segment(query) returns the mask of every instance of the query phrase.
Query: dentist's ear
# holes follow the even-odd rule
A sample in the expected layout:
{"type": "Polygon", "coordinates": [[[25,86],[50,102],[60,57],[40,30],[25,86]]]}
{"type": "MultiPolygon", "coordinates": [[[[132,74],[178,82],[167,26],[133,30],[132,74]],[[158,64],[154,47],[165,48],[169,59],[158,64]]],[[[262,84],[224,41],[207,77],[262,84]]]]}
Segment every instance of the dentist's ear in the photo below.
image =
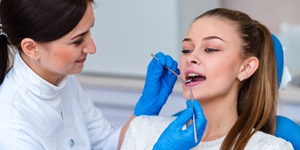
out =
{"type": "Polygon", "coordinates": [[[30,38],[24,38],[21,42],[21,47],[24,53],[33,60],[37,59],[38,57],[39,59],[39,51],[38,47],[39,43],[38,43],[34,40],[30,38]]]}
{"type": "Polygon", "coordinates": [[[259,65],[259,61],[257,57],[250,57],[246,59],[245,59],[240,68],[240,71],[237,77],[240,81],[244,80],[248,78],[254,74],[257,69],[259,65]]]}

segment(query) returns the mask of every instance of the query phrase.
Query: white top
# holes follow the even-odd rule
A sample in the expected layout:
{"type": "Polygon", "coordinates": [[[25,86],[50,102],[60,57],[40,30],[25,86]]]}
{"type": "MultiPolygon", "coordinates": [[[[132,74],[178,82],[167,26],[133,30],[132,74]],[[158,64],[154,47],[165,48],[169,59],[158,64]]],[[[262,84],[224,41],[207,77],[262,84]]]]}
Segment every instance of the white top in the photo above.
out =
{"type": "MultiPolygon", "coordinates": [[[[175,118],[173,117],[151,116],[141,116],[137,117],[131,122],[126,134],[124,141],[121,148],[123,150],[151,150],[161,134],[164,130],[175,118]]],[[[291,150],[293,149],[292,145],[288,142],[280,138],[275,137],[275,136],[258,131],[251,137],[244,150],[291,150]]],[[[223,141],[225,138],[225,136],[218,139],[212,141],[206,142],[201,142],[192,150],[203,150],[201,149],[210,150],[219,150],[223,141]]]]}
{"type": "Polygon", "coordinates": [[[13,67],[9,72],[6,77],[0,88],[0,149],[11,150],[62,150],[75,149],[79,150],[104,149],[117,149],[118,141],[120,133],[120,129],[112,125],[104,119],[102,113],[94,105],[92,100],[82,91],[81,87],[74,76],[67,76],[60,82],[58,86],[54,86],[41,78],[30,69],[21,58],[17,52],[13,67]]]}

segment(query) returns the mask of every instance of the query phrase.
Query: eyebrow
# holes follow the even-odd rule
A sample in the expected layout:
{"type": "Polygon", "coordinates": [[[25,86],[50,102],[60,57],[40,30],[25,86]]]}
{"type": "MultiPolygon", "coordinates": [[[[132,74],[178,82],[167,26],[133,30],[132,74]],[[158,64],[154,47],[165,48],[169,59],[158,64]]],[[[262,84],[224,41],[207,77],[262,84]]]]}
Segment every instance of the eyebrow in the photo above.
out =
{"type": "Polygon", "coordinates": [[[75,36],[72,38],[70,39],[73,40],[86,34],[87,33],[89,32],[87,31],[85,32],[84,32],[75,36]]]}
{"type": "Polygon", "coordinates": [[[204,41],[214,39],[218,39],[224,42],[226,41],[221,38],[217,36],[209,36],[207,37],[206,37],[203,39],[204,41]]]}
{"type": "MultiPolygon", "coordinates": [[[[211,40],[214,39],[218,39],[224,42],[226,41],[221,38],[217,36],[209,36],[204,38],[203,37],[203,41],[211,40]]],[[[186,42],[184,41],[188,42],[193,41],[189,38],[185,38],[182,42],[186,42]]]]}
{"type": "MultiPolygon", "coordinates": [[[[70,39],[73,40],[84,35],[88,33],[90,31],[86,31],[86,32],[81,33],[77,35],[70,39]]],[[[94,26],[95,18],[92,24],[92,28],[94,26]]]]}
{"type": "Polygon", "coordinates": [[[186,42],[184,41],[188,42],[193,41],[189,38],[184,38],[182,42],[186,42]]]}

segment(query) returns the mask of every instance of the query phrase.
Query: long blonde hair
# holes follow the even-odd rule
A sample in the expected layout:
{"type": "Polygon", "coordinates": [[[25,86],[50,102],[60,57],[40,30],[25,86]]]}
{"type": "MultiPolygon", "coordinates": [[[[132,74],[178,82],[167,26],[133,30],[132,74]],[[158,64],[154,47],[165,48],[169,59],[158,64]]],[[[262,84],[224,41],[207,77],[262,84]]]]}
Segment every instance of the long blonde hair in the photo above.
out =
{"type": "Polygon", "coordinates": [[[237,150],[244,149],[247,143],[251,137],[256,131],[260,131],[271,134],[274,134],[276,129],[276,112],[278,93],[275,56],[274,48],[271,34],[265,26],[252,19],[246,14],[239,11],[236,11],[223,8],[217,8],[208,11],[195,19],[194,21],[205,16],[214,17],[232,22],[236,25],[238,31],[243,43],[243,56],[248,57],[253,56],[259,58],[259,66],[255,73],[249,78],[241,82],[239,90],[237,110],[239,115],[238,119],[227,135],[221,147],[222,150],[232,149],[237,150]]]}

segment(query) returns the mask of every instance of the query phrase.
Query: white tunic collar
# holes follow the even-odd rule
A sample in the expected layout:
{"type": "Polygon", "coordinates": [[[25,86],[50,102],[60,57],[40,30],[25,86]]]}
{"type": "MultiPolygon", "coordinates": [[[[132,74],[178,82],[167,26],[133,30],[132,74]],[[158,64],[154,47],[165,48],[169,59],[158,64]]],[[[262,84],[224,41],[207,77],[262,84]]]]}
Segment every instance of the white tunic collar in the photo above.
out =
{"type": "Polygon", "coordinates": [[[16,55],[13,66],[10,72],[10,76],[13,80],[17,81],[18,85],[22,88],[26,88],[26,91],[28,91],[38,97],[60,114],[61,112],[61,102],[60,91],[65,87],[67,79],[66,80],[67,76],[63,78],[57,86],[54,85],[48,82],[36,74],[21,58],[19,53],[16,53],[16,55]]]}

